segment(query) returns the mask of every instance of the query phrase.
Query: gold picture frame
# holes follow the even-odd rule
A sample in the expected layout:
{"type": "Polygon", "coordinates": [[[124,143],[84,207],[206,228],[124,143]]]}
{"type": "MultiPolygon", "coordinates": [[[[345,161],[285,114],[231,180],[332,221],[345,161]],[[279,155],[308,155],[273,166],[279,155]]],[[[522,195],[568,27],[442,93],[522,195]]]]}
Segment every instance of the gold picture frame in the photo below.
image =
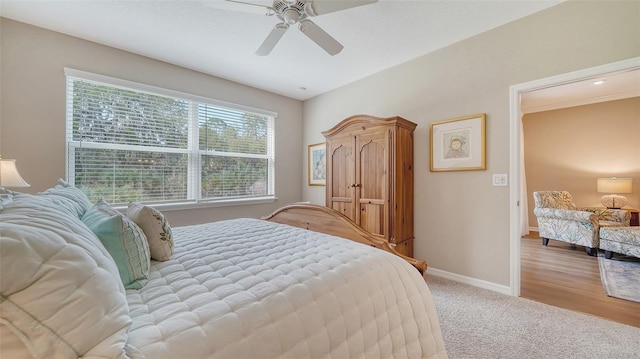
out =
{"type": "Polygon", "coordinates": [[[485,114],[478,114],[436,122],[430,124],[430,171],[434,172],[445,171],[455,171],[482,170],[486,169],[485,140],[485,126],[486,118],[485,114]]]}
{"type": "Polygon", "coordinates": [[[326,186],[326,143],[321,143],[313,144],[308,146],[308,184],[311,186],[326,186]]]}

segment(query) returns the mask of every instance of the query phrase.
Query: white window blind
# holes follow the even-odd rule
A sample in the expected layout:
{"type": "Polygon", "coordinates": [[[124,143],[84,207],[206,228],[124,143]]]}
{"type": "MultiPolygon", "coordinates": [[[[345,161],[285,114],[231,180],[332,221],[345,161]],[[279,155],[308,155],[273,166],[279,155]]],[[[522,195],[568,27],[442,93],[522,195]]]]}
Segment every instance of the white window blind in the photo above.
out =
{"type": "Polygon", "coordinates": [[[245,107],[223,103],[214,100],[86,73],[66,68],[67,82],[67,179],[94,200],[102,198],[113,204],[125,204],[131,201],[154,203],[210,201],[242,199],[254,197],[274,197],[274,127],[275,115],[260,110],[252,111],[245,107]]]}

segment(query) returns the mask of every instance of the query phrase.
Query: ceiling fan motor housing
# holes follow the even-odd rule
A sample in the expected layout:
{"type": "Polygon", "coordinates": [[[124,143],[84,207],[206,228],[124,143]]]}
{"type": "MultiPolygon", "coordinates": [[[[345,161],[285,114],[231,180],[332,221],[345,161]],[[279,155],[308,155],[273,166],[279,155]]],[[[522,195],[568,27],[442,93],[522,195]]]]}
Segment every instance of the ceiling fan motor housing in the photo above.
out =
{"type": "Polygon", "coordinates": [[[311,1],[297,0],[290,1],[284,0],[276,0],[273,5],[273,9],[274,9],[278,18],[289,25],[295,24],[307,18],[310,14],[307,13],[307,9],[311,9],[311,1]]]}

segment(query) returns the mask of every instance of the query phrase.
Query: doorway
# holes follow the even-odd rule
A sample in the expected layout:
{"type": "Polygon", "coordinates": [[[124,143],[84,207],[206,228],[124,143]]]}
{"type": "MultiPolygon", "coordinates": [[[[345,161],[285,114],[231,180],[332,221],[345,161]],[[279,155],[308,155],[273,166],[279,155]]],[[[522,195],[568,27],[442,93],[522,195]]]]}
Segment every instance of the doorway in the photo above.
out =
{"type": "Polygon", "coordinates": [[[510,175],[511,179],[510,196],[510,283],[511,295],[520,296],[521,245],[520,241],[522,236],[521,232],[523,212],[521,204],[526,204],[526,190],[522,183],[523,177],[521,171],[522,142],[521,138],[522,124],[522,117],[521,98],[523,94],[534,91],[590,79],[617,72],[640,69],[640,57],[630,59],[582,70],[520,84],[510,86],[510,175]]]}

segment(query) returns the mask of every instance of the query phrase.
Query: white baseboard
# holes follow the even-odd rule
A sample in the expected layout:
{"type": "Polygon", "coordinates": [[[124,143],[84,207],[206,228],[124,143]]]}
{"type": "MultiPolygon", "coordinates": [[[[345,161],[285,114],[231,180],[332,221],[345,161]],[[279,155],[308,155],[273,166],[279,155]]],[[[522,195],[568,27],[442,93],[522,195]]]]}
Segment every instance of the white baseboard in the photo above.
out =
{"type": "Polygon", "coordinates": [[[430,275],[447,279],[477,287],[494,291],[503,294],[513,296],[510,287],[478,279],[457,274],[437,269],[437,268],[428,267],[427,272],[427,276],[432,276],[430,275]]]}
{"type": "MultiPolygon", "coordinates": [[[[512,292],[511,287],[497,284],[492,282],[482,280],[453,273],[431,267],[427,267],[427,276],[431,275],[447,279],[477,287],[494,291],[503,294],[512,296],[514,295],[512,292]]],[[[538,232],[538,227],[529,227],[529,231],[538,232]]]]}

